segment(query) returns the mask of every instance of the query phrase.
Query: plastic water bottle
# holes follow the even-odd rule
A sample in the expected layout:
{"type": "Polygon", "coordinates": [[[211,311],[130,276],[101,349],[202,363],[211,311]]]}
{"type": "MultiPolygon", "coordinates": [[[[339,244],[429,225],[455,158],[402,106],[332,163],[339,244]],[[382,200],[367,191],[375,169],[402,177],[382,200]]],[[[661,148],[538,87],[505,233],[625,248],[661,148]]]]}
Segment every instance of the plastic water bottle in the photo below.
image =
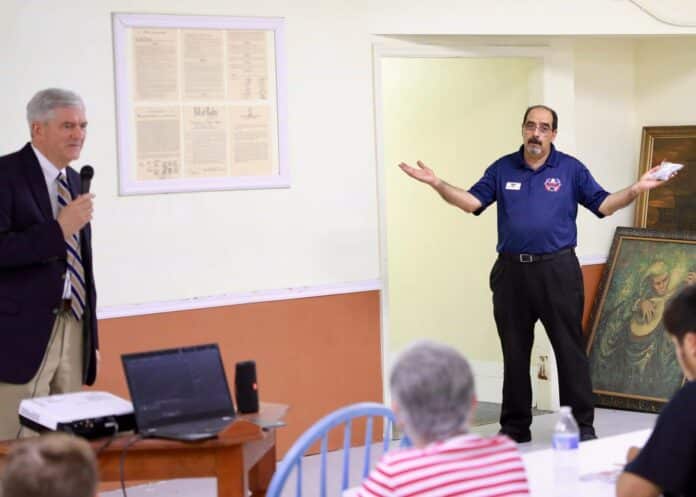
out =
{"type": "Polygon", "coordinates": [[[560,417],[554,428],[552,443],[554,466],[554,497],[578,497],[577,491],[579,480],[579,429],[569,406],[562,406],[560,410],[560,417]]]}

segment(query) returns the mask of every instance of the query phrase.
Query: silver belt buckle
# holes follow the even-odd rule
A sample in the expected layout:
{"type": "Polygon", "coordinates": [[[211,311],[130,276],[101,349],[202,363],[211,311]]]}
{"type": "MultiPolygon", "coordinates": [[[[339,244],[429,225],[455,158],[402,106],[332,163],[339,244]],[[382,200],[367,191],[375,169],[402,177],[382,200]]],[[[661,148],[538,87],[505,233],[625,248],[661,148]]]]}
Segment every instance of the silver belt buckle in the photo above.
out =
{"type": "Polygon", "coordinates": [[[531,254],[519,254],[519,261],[522,263],[532,263],[533,261],[533,255],[531,254]]]}

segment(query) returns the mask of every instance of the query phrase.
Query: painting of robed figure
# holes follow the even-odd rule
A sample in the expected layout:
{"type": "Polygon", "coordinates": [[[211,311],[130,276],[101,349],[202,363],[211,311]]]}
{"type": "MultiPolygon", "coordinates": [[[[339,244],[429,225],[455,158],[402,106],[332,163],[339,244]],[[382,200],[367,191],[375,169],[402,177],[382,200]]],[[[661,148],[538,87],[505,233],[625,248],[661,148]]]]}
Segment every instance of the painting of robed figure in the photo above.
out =
{"type": "Polygon", "coordinates": [[[596,404],[602,406],[658,412],[667,400],[680,388],[684,380],[669,335],[665,332],[662,317],[666,302],[685,285],[696,284],[696,233],[671,233],[633,228],[617,228],[589,322],[590,329],[587,347],[596,404]]]}

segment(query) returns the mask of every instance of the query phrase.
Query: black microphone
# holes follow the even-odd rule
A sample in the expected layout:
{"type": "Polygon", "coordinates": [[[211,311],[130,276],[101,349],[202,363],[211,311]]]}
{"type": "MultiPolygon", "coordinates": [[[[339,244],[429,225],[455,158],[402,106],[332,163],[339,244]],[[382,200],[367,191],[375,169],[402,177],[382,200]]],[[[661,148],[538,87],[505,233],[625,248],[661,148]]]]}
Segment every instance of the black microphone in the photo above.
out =
{"type": "Polygon", "coordinates": [[[86,165],[81,168],[80,172],[81,184],[81,194],[89,193],[91,181],[94,175],[94,171],[93,167],[89,165],[86,165]]]}

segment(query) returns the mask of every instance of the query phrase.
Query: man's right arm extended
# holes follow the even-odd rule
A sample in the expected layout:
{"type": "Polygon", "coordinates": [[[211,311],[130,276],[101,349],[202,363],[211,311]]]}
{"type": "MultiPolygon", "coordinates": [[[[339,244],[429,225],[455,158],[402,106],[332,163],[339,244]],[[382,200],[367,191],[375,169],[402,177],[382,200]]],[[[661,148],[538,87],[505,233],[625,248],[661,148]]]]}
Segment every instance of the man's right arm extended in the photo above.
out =
{"type": "Polygon", "coordinates": [[[415,168],[403,162],[398,165],[406,174],[415,179],[431,186],[447,202],[469,213],[473,213],[481,207],[482,203],[473,195],[467,191],[456,186],[452,185],[437,177],[434,172],[421,161],[417,161],[418,168],[415,168]]]}

